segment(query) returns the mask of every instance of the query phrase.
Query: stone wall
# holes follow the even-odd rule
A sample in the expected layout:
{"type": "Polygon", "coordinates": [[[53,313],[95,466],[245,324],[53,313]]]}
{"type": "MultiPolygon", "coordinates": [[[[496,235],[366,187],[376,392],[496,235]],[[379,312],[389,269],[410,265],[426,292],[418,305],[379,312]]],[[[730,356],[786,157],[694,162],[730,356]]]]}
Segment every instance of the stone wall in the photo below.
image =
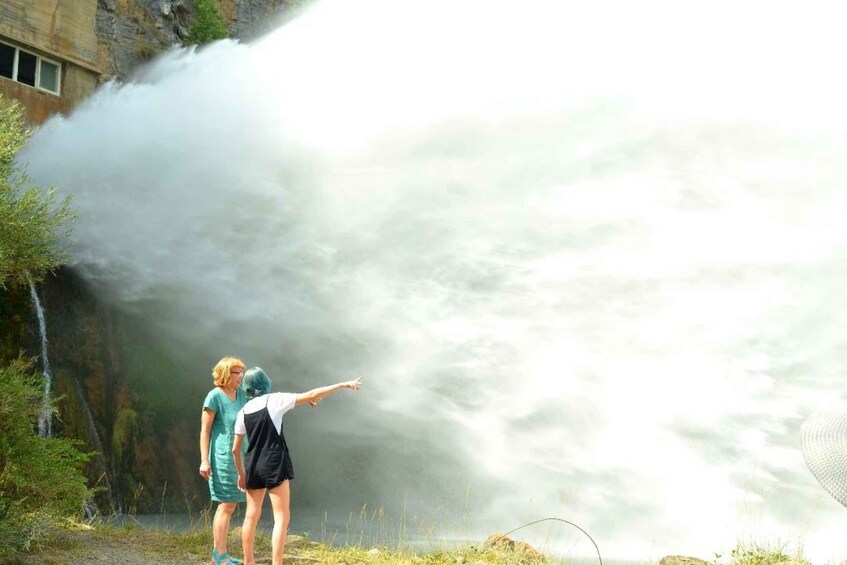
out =
{"type": "Polygon", "coordinates": [[[56,113],[67,114],[75,105],[93,92],[99,81],[100,74],[65,62],[62,66],[62,95],[58,96],[5,78],[0,76],[0,93],[6,98],[13,98],[21,102],[25,109],[27,122],[33,124],[43,123],[48,117],[56,113]]]}
{"type": "Polygon", "coordinates": [[[36,54],[62,63],[61,92],[59,96],[5,78],[0,76],[0,92],[3,96],[21,101],[25,107],[27,120],[31,123],[41,123],[54,113],[65,113],[96,89],[100,76],[97,61],[97,38],[94,27],[97,9],[97,0],[76,0],[72,2],[57,0],[4,0],[0,5],[0,37],[5,42],[36,54]]]}
{"type": "Polygon", "coordinates": [[[94,25],[97,9],[96,0],[75,0],[71,2],[58,0],[4,0],[0,5],[0,34],[23,43],[47,51],[47,55],[54,54],[67,61],[85,66],[94,67],[97,61],[97,38],[94,32],[94,25]]]}

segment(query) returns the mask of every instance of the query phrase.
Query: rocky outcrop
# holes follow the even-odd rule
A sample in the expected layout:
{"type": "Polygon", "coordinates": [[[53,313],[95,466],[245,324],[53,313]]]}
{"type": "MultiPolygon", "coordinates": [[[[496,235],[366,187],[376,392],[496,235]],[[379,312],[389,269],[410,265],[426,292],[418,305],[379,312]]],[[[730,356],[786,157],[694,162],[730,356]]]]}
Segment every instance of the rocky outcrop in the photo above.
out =
{"type": "MultiPolygon", "coordinates": [[[[194,5],[192,0],[98,0],[96,23],[96,32],[98,39],[98,64],[105,71],[104,80],[114,77],[122,79],[129,77],[136,67],[172,46],[182,44],[188,40],[188,31],[194,15],[194,5]]],[[[268,31],[287,17],[292,17],[308,0],[218,0],[219,11],[230,29],[230,37],[241,40],[250,40],[268,31]]]]}
{"type": "Polygon", "coordinates": [[[539,564],[547,562],[546,557],[540,552],[525,542],[513,540],[501,534],[493,534],[487,538],[483,545],[483,549],[489,550],[508,555],[508,562],[532,564],[539,564]]]}
{"type": "Polygon", "coordinates": [[[221,0],[219,4],[221,13],[224,18],[228,23],[231,37],[244,41],[249,41],[271,30],[285,20],[295,16],[299,10],[307,4],[309,0],[221,0]]]}
{"type": "Polygon", "coordinates": [[[665,556],[660,560],[659,565],[712,565],[710,562],[698,558],[686,556],[674,555],[670,556],[665,556]]]}
{"type": "Polygon", "coordinates": [[[96,33],[98,40],[98,62],[107,79],[113,77],[126,78],[137,66],[168,47],[180,43],[178,32],[187,24],[188,11],[183,2],[172,2],[99,0],[96,21],[96,33]]]}

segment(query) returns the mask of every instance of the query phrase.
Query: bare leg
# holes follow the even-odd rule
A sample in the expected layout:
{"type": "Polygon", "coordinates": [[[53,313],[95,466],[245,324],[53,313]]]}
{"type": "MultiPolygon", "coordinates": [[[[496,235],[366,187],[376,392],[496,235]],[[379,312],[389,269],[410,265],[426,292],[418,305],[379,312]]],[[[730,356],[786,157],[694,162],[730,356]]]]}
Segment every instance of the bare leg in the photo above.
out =
{"type": "Polygon", "coordinates": [[[231,517],[237,505],[235,502],[220,502],[217,507],[213,521],[213,529],[214,545],[219,555],[227,552],[227,538],[229,530],[231,517]]]}
{"type": "Polygon", "coordinates": [[[268,491],[271,502],[274,516],[274,524],[272,540],[273,556],[272,565],[282,565],[288,526],[290,519],[290,509],[289,511],[290,498],[289,481],[288,480],[268,491]]]}
{"type": "Polygon", "coordinates": [[[245,516],[241,534],[242,540],[242,545],[245,565],[255,565],[254,548],[254,541],[257,524],[261,516],[263,502],[265,494],[265,489],[257,489],[253,490],[247,490],[247,500],[245,516]]]}

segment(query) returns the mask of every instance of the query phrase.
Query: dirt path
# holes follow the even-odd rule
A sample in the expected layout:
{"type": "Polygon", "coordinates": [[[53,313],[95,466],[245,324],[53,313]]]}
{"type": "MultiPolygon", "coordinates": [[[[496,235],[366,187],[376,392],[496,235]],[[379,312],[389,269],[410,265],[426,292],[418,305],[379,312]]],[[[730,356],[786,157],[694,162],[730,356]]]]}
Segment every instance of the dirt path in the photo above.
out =
{"type": "MultiPolygon", "coordinates": [[[[54,542],[46,549],[25,556],[20,563],[24,565],[58,565],[97,564],[126,565],[172,565],[211,564],[211,533],[175,534],[164,532],[139,529],[119,530],[97,528],[59,532],[54,542]]],[[[297,564],[315,563],[318,561],[297,555],[299,547],[307,546],[312,543],[299,536],[289,534],[286,552],[286,563],[297,564]]],[[[270,565],[270,558],[259,553],[269,553],[269,548],[257,548],[257,565],[270,565]]],[[[231,544],[236,556],[240,557],[240,545],[231,544]]]]}
{"type": "Polygon", "coordinates": [[[92,564],[139,565],[164,565],[212,563],[211,558],[187,551],[183,555],[175,554],[172,548],[162,549],[160,536],[141,532],[123,533],[119,535],[93,530],[89,531],[77,531],[61,532],[55,544],[43,551],[26,556],[24,563],[28,565],[92,564]]]}

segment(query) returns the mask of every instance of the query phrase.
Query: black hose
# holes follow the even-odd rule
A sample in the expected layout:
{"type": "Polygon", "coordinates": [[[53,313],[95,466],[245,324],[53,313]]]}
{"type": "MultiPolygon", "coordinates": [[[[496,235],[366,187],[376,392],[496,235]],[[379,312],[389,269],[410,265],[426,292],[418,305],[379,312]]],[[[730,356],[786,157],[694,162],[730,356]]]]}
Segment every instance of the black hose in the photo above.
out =
{"type": "Polygon", "coordinates": [[[576,528],[584,534],[593,544],[597,552],[599,563],[599,565],[603,565],[602,559],[598,545],[590,535],[582,528],[576,524],[567,520],[555,517],[549,517],[536,520],[522,525],[502,535],[503,538],[523,528],[543,522],[548,521],[556,521],[568,524],[576,528]]]}

